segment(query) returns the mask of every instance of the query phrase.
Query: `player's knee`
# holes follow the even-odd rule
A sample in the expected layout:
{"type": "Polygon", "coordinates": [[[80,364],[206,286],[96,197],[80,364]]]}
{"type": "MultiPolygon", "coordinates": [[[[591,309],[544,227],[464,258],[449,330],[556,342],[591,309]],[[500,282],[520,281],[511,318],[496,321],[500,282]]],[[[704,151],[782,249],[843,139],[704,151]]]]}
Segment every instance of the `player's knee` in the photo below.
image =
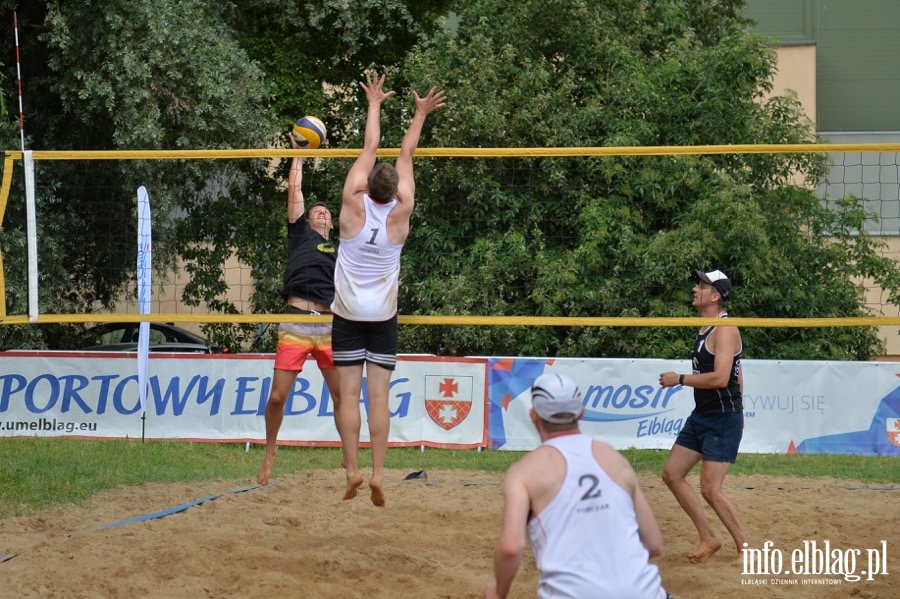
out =
{"type": "Polygon", "coordinates": [[[282,393],[274,389],[273,389],[268,398],[267,403],[267,408],[276,409],[283,409],[286,403],[287,399],[287,393],[282,393]]]}
{"type": "Polygon", "coordinates": [[[701,495],[708,504],[713,505],[722,495],[722,491],[720,487],[709,485],[705,485],[701,484],[701,490],[700,488],[701,495]]]}
{"type": "Polygon", "coordinates": [[[661,477],[663,481],[667,486],[671,487],[678,478],[675,474],[665,467],[662,472],[661,477]]]}

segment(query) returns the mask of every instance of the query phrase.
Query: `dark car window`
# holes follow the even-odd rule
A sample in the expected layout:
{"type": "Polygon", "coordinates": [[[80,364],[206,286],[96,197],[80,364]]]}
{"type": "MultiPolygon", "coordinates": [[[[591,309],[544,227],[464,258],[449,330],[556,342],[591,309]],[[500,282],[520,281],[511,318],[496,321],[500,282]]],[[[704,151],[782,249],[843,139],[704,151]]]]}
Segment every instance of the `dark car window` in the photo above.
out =
{"type": "MultiPolygon", "coordinates": [[[[168,323],[149,323],[151,351],[185,351],[189,352],[206,351],[213,353],[228,353],[228,350],[219,346],[210,346],[204,338],[191,332],[168,323]]],[[[77,349],[110,349],[110,346],[118,346],[118,351],[130,351],[129,347],[135,347],[140,337],[140,323],[101,323],[87,330],[80,339],[77,349]]]]}
{"type": "Polygon", "coordinates": [[[131,338],[125,339],[126,329],[124,326],[109,325],[99,325],[91,329],[84,335],[84,346],[106,345],[131,341],[131,338]]]}

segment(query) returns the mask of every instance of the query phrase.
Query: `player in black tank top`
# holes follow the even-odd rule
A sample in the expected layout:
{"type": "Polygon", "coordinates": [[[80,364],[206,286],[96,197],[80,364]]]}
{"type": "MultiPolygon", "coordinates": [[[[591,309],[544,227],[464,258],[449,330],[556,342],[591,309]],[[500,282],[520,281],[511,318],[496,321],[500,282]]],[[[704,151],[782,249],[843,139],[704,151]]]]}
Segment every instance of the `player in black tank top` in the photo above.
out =
{"type": "MultiPolygon", "coordinates": [[[[733,538],[738,560],[748,545],[747,538],[735,508],[723,492],[723,483],[731,463],[735,463],[743,431],[742,381],[741,358],[743,348],[739,329],[723,322],[716,322],[700,329],[691,351],[692,374],[681,374],[669,371],[658,376],[661,387],[692,386],[695,406],[679,433],[671,450],[662,474],[662,478],[695,525],[700,538],[700,546],[686,557],[696,563],[705,561],[720,549],[722,544],[711,527],[698,497],[686,477],[696,464],[702,460],[700,476],[702,496],[713,509],[733,538]]],[[[732,283],[722,271],[715,270],[710,272],[694,271],[698,282],[693,289],[693,306],[702,318],[726,318],[725,303],[731,298],[732,283]]]]}
{"type": "MultiPolygon", "coordinates": [[[[727,385],[723,388],[694,388],[695,410],[699,413],[732,412],[743,412],[740,378],[740,361],[742,353],[742,348],[732,357],[730,374],[727,385]]],[[[703,331],[699,332],[693,346],[691,353],[692,365],[694,374],[714,372],[716,356],[710,352],[707,339],[717,331],[717,326],[712,326],[703,331]]],[[[718,317],[727,318],[727,313],[722,313],[718,317]]]]}
{"type": "MultiPolygon", "coordinates": [[[[333,228],[331,213],[324,203],[317,203],[307,208],[301,187],[302,181],[303,158],[298,156],[292,159],[288,182],[287,216],[288,224],[288,255],[283,282],[282,295],[285,300],[287,313],[320,315],[328,313],[334,294],[333,278],[337,252],[329,237],[333,228]]],[[[265,410],[266,454],[257,476],[258,484],[267,484],[275,464],[277,453],[277,437],[283,421],[285,405],[293,389],[297,377],[310,355],[315,359],[335,406],[334,411],[339,411],[340,381],[333,362],[331,328],[330,322],[282,322],[278,329],[278,341],[270,391],[265,410]]],[[[293,136],[289,135],[293,148],[298,149],[293,136]]]]}

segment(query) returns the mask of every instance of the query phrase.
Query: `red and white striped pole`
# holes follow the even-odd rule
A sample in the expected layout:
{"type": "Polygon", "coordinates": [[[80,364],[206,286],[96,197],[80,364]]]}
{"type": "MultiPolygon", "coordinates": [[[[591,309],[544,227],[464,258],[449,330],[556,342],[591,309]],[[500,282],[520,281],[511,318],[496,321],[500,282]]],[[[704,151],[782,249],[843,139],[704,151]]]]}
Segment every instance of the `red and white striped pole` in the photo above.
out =
{"type": "Polygon", "coordinates": [[[17,24],[17,12],[14,10],[14,26],[15,32],[16,54],[18,88],[19,113],[20,135],[22,151],[25,152],[24,133],[24,119],[23,112],[22,89],[22,84],[19,51],[18,22],[17,24]]]}
{"type": "Polygon", "coordinates": [[[26,151],[24,137],[24,115],[22,103],[22,82],[20,65],[17,12],[14,10],[14,21],[18,86],[20,135],[23,155],[24,181],[26,205],[26,233],[28,256],[28,310],[30,323],[37,322],[39,313],[37,243],[36,208],[34,174],[34,165],[30,151],[26,151]]]}

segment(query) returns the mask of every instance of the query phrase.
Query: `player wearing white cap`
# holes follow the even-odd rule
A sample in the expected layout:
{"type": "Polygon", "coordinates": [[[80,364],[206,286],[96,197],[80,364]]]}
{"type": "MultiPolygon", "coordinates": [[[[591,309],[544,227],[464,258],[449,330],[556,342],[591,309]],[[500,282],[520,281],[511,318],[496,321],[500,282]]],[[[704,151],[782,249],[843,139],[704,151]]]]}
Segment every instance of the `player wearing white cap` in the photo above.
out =
{"type": "MultiPolygon", "coordinates": [[[[697,528],[700,539],[699,547],[687,556],[693,563],[704,562],[723,546],[709,523],[697,494],[685,477],[702,460],[700,472],[700,494],[712,508],[732,536],[739,560],[743,560],[743,550],[748,542],[736,509],[723,492],[723,482],[731,464],[736,461],[744,424],[742,398],[743,382],[741,364],[743,345],[739,329],[724,322],[719,325],[701,327],[691,350],[692,372],[687,374],[670,371],[659,375],[661,387],[688,386],[693,388],[695,406],[675,440],[661,477],[697,528]]],[[[700,317],[728,319],[726,304],[732,294],[732,282],[722,270],[705,271],[695,270],[697,282],[693,289],[693,306],[700,317]]]]}
{"type": "Polygon", "coordinates": [[[662,553],[662,536],[654,515],[638,484],[637,476],[627,460],[611,446],[581,433],[578,423],[584,412],[581,392],[570,378],[556,374],[545,374],[534,380],[530,415],[543,444],[509,468],[503,482],[504,502],[501,531],[494,550],[494,579],[484,589],[484,598],[507,598],[521,561],[527,536],[540,574],[538,598],[607,599],[667,599],[658,568],[648,560],[662,553]]]}

